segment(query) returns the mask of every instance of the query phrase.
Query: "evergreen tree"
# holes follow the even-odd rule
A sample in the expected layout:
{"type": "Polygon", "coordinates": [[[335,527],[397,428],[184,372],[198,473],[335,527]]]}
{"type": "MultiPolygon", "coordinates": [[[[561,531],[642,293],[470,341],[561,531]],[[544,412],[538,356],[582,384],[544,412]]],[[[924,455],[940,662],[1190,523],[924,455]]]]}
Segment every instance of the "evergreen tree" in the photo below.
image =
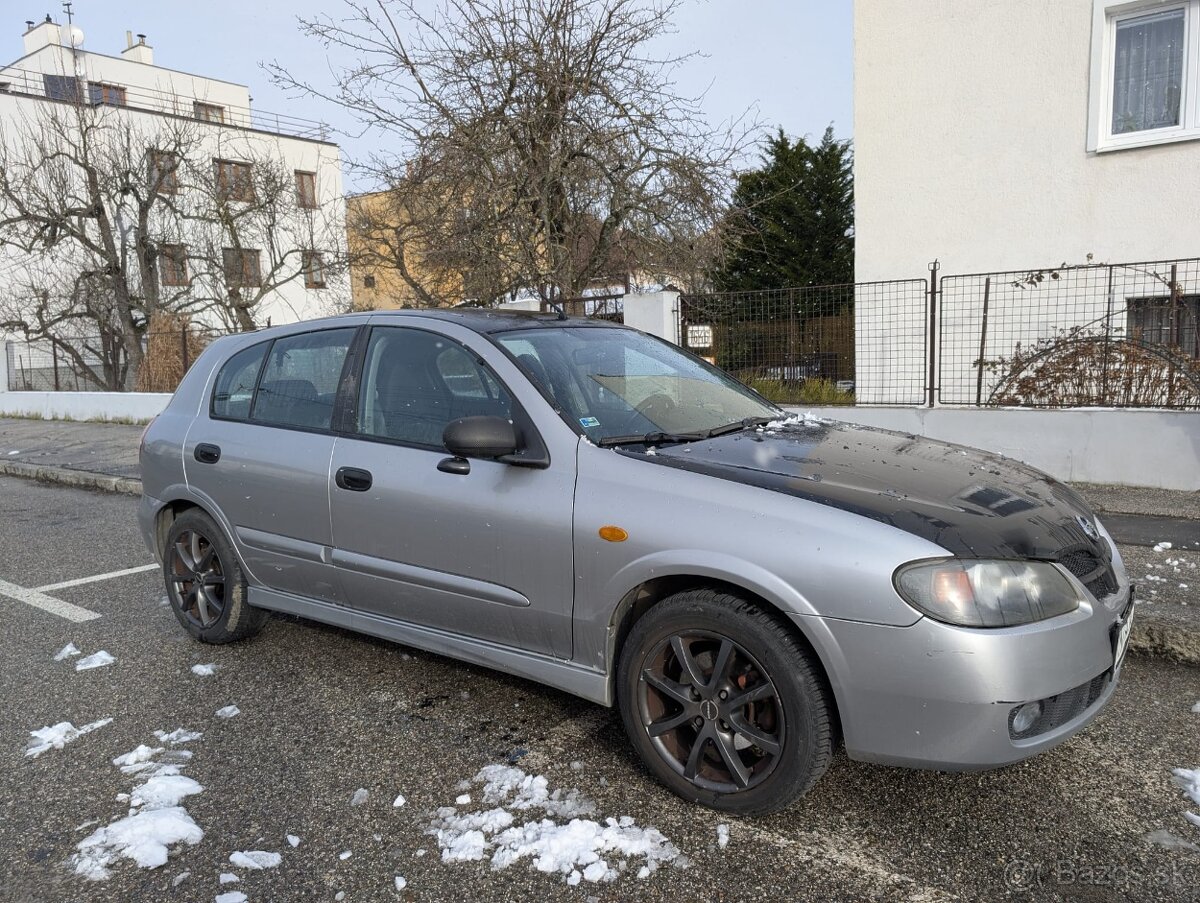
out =
{"type": "Polygon", "coordinates": [[[733,195],[733,233],[739,236],[713,275],[714,286],[720,291],[744,291],[848,283],[854,280],[853,194],[852,153],[851,141],[835,139],[830,126],[819,144],[812,146],[803,137],[791,142],[782,130],[765,145],[761,168],[741,174],[733,195]]]}

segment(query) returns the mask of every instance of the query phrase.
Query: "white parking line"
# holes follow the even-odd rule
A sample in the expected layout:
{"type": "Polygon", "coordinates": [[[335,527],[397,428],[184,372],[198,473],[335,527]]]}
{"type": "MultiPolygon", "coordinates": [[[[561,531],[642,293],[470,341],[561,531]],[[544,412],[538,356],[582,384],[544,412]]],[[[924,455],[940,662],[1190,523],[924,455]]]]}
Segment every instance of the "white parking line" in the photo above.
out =
{"type": "Polygon", "coordinates": [[[78,586],[158,569],[160,565],[150,564],[93,576],[76,579],[39,587],[34,591],[41,592],[47,592],[60,589],[78,586]]]}
{"type": "Polygon", "coordinates": [[[88,610],[45,594],[35,589],[28,589],[0,580],[0,596],[5,596],[76,623],[84,622],[100,618],[100,614],[88,610]]]}

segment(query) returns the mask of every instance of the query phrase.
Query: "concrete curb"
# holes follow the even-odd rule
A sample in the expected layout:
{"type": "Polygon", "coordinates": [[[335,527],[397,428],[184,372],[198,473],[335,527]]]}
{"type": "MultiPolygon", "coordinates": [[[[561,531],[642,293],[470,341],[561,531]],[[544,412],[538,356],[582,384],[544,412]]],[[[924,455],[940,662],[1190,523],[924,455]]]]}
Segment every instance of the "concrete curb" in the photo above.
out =
{"type": "Polygon", "coordinates": [[[13,461],[0,461],[0,475],[16,476],[52,484],[131,495],[142,495],[142,485],[138,479],[51,466],[45,466],[13,461]]]}

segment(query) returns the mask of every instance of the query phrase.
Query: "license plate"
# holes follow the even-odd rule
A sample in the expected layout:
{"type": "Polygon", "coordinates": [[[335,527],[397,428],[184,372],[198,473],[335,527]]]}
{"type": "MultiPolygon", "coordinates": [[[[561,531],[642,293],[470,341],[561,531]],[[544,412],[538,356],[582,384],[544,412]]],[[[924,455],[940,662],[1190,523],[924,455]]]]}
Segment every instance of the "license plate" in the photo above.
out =
{"type": "Polygon", "coordinates": [[[1115,627],[1114,670],[1120,668],[1127,650],[1131,632],[1134,613],[1134,606],[1131,602],[1124,617],[1115,627]]]}

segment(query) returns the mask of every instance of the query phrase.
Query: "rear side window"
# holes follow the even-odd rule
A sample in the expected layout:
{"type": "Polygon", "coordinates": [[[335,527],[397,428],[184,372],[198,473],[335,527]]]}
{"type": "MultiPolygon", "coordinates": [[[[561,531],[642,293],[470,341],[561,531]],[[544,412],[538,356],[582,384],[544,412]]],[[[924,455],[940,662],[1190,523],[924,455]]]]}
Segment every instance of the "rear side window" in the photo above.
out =
{"type": "Polygon", "coordinates": [[[211,407],[212,416],[225,419],[244,420],[249,418],[254,389],[269,342],[263,342],[245,349],[232,356],[221,368],[217,377],[211,407]]]}
{"type": "Polygon", "coordinates": [[[253,421],[274,425],[314,429],[330,429],[335,399],[345,359],[356,330],[352,327],[296,335],[276,340],[271,346],[269,357],[263,369],[252,413],[253,421]]]}

